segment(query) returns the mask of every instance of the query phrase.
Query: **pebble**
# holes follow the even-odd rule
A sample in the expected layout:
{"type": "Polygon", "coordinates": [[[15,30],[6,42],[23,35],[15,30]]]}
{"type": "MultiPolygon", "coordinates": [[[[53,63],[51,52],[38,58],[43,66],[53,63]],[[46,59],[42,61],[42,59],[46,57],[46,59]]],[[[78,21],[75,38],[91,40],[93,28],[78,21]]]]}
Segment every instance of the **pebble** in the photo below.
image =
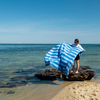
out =
{"type": "Polygon", "coordinates": [[[11,91],[6,94],[14,94],[15,92],[16,91],[11,91]]]}

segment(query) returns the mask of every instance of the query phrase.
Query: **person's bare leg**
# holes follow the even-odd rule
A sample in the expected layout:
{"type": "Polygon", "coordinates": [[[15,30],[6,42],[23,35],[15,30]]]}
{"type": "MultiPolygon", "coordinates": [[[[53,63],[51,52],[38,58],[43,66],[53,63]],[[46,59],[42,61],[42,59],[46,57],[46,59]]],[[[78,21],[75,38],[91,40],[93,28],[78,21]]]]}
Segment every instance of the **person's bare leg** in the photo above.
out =
{"type": "Polygon", "coordinates": [[[72,67],[72,71],[70,72],[74,72],[75,63],[75,59],[74,61],[74,65],[72,67]]]}
{"type": "Polygon", "coordinates": [[[77,68],[76,73],[78,73],[79,67],[79,60],[76,60],[77,68]]]}

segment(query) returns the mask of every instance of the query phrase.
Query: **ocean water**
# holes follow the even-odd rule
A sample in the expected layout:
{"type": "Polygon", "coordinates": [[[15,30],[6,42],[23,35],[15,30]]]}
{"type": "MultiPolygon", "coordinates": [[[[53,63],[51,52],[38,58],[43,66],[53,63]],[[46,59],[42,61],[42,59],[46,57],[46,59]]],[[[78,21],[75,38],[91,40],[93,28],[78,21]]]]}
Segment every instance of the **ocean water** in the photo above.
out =
{"type": "MultiPolygon", "coordinates": [[[[6,84],[13,81],[14,82],[13,78],[15,77],[26,76],[31,76],[33,77],[29,80],[27,80],[27,82],[31,82],[32,84],[36,84],[35,82],[41,81],[34,77],[35,72],[44,71],[45,69],[49,69],[53,67],[49,66],[45,66],[44,59],[46,53],[57,44],[19,44],[0,44],[0,86],[8,85],[6,84]]],[[[100,44],[81,44],[84,49],[86,50],[81,56],[80,62],[80,66],[90,66],[96,73],[94,79],[100,79],[100,44]]],[[[19,80],[21,81],[25,80],[24,78],[23,80],[19,80]]]]}

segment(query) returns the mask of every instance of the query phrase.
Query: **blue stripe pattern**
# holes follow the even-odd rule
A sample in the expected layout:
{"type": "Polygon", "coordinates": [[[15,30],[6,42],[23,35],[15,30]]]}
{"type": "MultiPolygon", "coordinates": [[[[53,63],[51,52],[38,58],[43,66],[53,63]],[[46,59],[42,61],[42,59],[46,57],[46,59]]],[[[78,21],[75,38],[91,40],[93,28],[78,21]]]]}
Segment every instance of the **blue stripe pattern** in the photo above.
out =
{"type": "Polygon", "coordinates": [[[62,72],[64,72],[67,78],[69,74],[69,68],[74,64],[74,60],[78,54],[83,52],[83,49],[80,48],[69,44],[65,42],[63,42],[54,47],[46,54],[44,59],[45,61],[46,66],[49,65],[53,66],[54,67],[62,72]]]}

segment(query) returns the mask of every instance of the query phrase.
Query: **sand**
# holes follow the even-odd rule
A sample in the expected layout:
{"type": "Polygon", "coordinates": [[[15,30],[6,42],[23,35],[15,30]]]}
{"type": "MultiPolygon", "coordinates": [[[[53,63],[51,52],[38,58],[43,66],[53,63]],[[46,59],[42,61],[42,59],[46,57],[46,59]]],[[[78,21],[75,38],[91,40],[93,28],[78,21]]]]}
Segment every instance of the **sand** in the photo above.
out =
{"type": "Polygon", "coordinates": [[[66,81],[60,80],[58,81],[51,82],[46,81],[42,81],[41,84],[37,84],[36,83],[37,87],[35,87],[35,84],[31,84],[31,83],[25,86],[18,87],[12,88],[4,88],[0,89],[0,100],[100,100],[100,82],[99,80],[97,84],[97,81],[78,81],[80,82],[76,81],[66,81]],[[12,92],[14,91],[16,93],[10,94],[6,94],[9,92],[13,91],[12,92]]]}
{"type": "Polygon", "coordinates": [[[67,86],[64,88],[54,96],[51,100],[100,100],[100,83],[86,81],[84,82],[76,82],[67,86]]]}

